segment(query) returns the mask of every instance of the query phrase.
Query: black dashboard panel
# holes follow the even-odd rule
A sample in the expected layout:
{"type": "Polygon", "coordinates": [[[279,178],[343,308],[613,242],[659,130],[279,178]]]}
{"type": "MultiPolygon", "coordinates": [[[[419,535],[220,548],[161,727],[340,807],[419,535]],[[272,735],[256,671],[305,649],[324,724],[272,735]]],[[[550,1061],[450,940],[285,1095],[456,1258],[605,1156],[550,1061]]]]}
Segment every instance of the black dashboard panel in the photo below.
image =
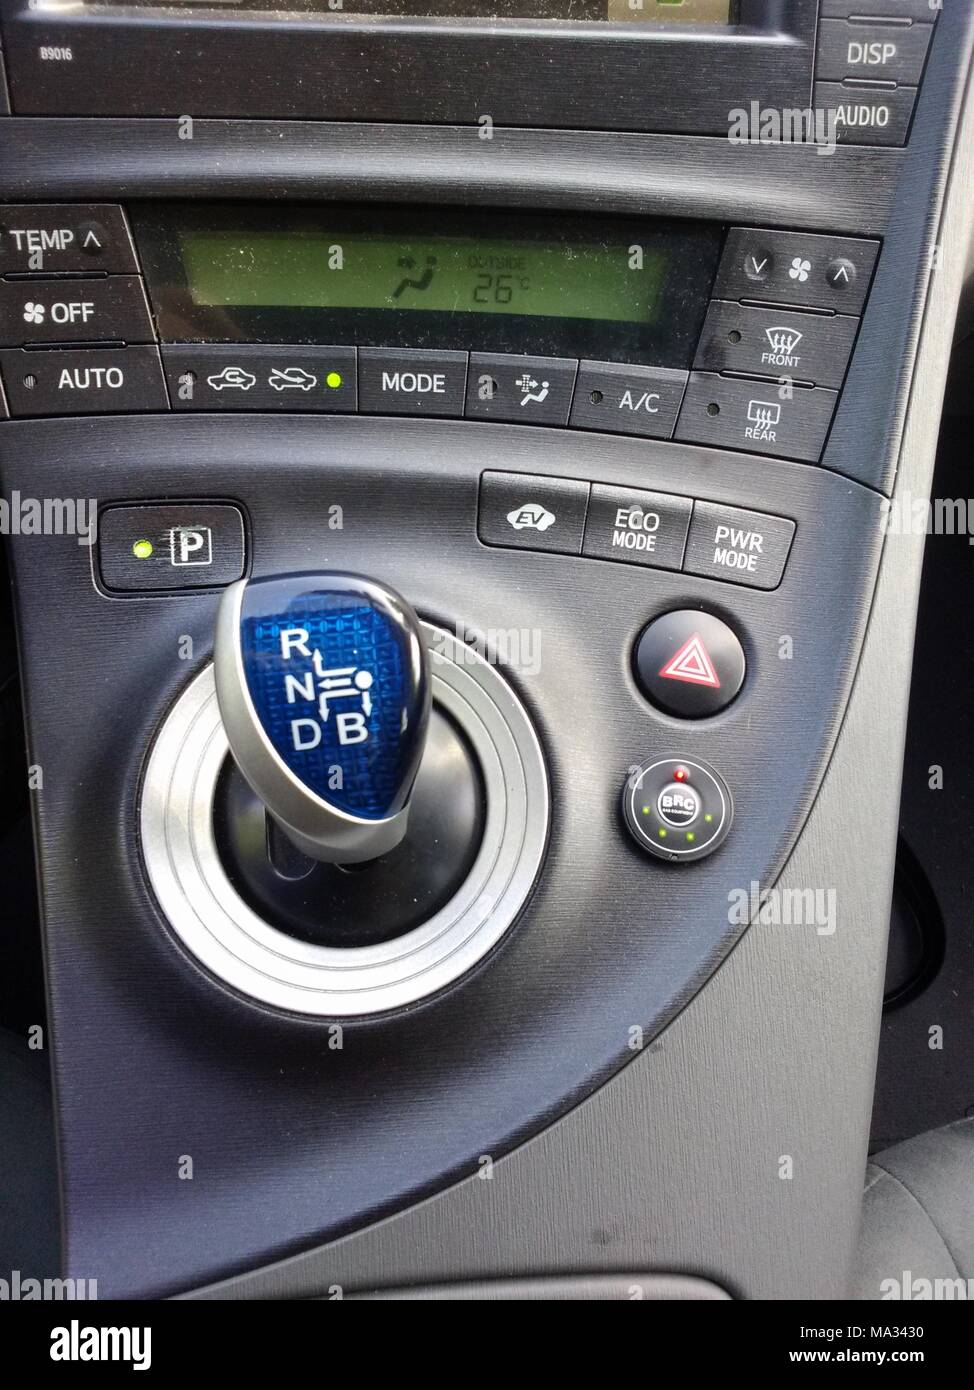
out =
{"type": "MultiPolygon", "coordinates": [[[[350,1234],[471,1174],[595,1098],[703,990],[802,841],[845,716],[884,554],[884,533],[972,36],[969,6],[879,0],[742,0],[726,24],[636,26],[600,20],[389,18],[100,5],[64,12],[2,0],[2,47],[11,114],[0,115],[0,462],[17,605],[31,762],[46,773],[34,800],[56,1080],[67,1272],[98,1276],[102,1296],[174,1294],[350,1234]],[[431,630],[478,654],[515,634],[520,652],[491,659],[536,733],[549,803],[539,860],[509,925],[468,971],[397,1008],[345,1015],[274,1005],[215,970],[162,908],[144,808],[158,734],[211,663],[221,586],[237,578],[333,568],[364,571],[407,595],[431,630]],[[659,766],[706,770],[734,816],[703,846],[676,821],[646,820],[649,835],[692,856],[683,865],[643,852],[634,773],[659,766]],[[99,518],[99,533],[23,525],[32,498],[99,518]],[[640,658],[650,623],[698,613],[675,651],[640,658]],[[659,698],[660,680],[696,684],[692,698],[659,698]],[[634,290],[628,269],[648,260],[657,278],[634,290]],[[879,26],[885,43],[867,63],[864,35],[879,26]],[[321,261],[352,270],[338,293],[321,261]]],[[[790,1216],[775,1208],[768,1239],[787,1247],[790,1216]]],[[[773,981],[760,980],[754,995],[773,1011],[773,981]]],[[[747,1117],[718,1117],[730,1142],[747,1117]]]]}
{"type": "Polygon", "coordinates": [[[878,496],[820,469],[677,446],[471,422],[213,416],[8,423],[4,428],[4,486],[63,494],[78,484],[74,456],[84,450],[86,487],[99,499],[216,498],[234,500],[248,515],[254,571],[265,574],[315,564],[363,568],[409,593],[423,616],[452,631],[460,618],[473,633],[498,626],[542,633],[540,671],[512,675],[538,726],[551,775],[552,817],[545,869],[518,924],[499,950],[458,987],[396,1016],[343,1023],[343,1050],[329,1048],[330,1021],[299,1021],[253,1006],[206,977],[173,940],[153,903],[136,853],[139,776],[160,718],[210,654],[214,593],[106,599],[92,584],[90,551],[72,536],[13,539],[18,585],[30,598],[27,674],[33,756],[59,749],[42,807],[42,867],[56,1017],[69,1265],[97,1269],[103,1292],[169,1293],[339,1234],[475,1168],[480,1154],[500,1154],[577,1101],[632,1057],[632,1027],[652,1038],[728,951],[748,914],[727,886],[773,882],[813,797],[852,675],[880,544],[878,496]],[[798,522],[786,577],[774,593],[596,559],[483,547],[475,535],[479,475],[486,469],[564,476],[762,507],[798,522]],[[618,799],[629,768],[661,745],[718,766],[735,792],[735,830],[712,861],[682,869],[646,860],[623,829],[618,799]],[[636,688],[627,655],[642,626],[657,613],[694,606],[724,617],[744,639],[750,678],[724,714],[690,724],[653,710],[636,688]],[[87,697],[70,708],[40,695],[54,644],[87,697]],[[206,1181],[161,1181],[185,1152],[206,1181]],[[863,541],[839,560],[830,537],[849,526],[863,541]],[[343,505],[345,529],[328,530],[328,508],[343,505]],[[174,659],[184,635],[192,639],[192,661],[174,659]],[[781,658],[781,633],[793,637],[793,660],[781,658]],[[79,819],[78,797],[100,811],[79,819]],[[91,1077],[109,1074],[112,1085],[91,1089],[91,1077]]]}

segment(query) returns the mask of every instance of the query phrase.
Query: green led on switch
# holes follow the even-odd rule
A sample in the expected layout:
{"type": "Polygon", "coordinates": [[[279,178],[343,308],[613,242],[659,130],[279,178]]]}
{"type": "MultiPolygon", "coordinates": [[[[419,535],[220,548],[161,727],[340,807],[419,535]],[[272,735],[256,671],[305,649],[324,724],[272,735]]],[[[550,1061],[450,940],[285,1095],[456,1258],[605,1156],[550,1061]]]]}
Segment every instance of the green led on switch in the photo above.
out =
{"type": "Polygon", "coordinates": [[[149,559],[153,553],[154,548],[150,540],[144,539],[139,539],[132,545],[132,553],[138,559],[149,559]]]}

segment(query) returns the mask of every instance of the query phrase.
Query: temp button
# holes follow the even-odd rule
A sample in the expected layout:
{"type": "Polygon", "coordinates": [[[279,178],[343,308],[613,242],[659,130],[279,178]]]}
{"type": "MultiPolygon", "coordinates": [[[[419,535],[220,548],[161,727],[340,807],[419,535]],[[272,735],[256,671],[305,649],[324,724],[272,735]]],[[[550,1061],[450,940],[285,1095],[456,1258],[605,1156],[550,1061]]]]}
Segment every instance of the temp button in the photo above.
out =
{"type": "Polygon", "coordinates": [[[359,348],[359,410],[368,413],[459,417],[463,415],[467,372],[468,354],[464,352],[359,348]]]}

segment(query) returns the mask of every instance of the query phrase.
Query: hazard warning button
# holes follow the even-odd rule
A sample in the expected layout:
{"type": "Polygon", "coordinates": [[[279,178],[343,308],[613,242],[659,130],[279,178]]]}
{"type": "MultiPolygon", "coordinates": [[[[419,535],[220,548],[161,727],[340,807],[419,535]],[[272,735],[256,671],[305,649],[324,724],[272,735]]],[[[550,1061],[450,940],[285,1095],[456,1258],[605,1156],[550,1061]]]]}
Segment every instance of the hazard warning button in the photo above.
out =
{"type": "Polygon", "coordinates": [[[745,674],[745,657],[740,641],[728,625],[711,614],[697,610],[677,610],[657,618],[644,629],[636,644],[634,654],[634,674],[640,689],[652,703],[667,713],[684,718],[702,718],[715,714],[729,705],[741,689],[745,674]]]}

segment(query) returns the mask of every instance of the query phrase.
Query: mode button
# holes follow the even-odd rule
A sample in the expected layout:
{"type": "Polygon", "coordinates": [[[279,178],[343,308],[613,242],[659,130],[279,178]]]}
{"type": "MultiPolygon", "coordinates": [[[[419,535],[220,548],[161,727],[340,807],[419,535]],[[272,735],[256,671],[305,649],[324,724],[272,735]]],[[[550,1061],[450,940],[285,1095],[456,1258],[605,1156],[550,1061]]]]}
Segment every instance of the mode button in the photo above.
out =
{"type": "Polygon", "coordinates": [[[359,410],[368,413],[425,415],[458,417],[463,416],[468,354],[461,352],[359,348],[359,410]]]}

